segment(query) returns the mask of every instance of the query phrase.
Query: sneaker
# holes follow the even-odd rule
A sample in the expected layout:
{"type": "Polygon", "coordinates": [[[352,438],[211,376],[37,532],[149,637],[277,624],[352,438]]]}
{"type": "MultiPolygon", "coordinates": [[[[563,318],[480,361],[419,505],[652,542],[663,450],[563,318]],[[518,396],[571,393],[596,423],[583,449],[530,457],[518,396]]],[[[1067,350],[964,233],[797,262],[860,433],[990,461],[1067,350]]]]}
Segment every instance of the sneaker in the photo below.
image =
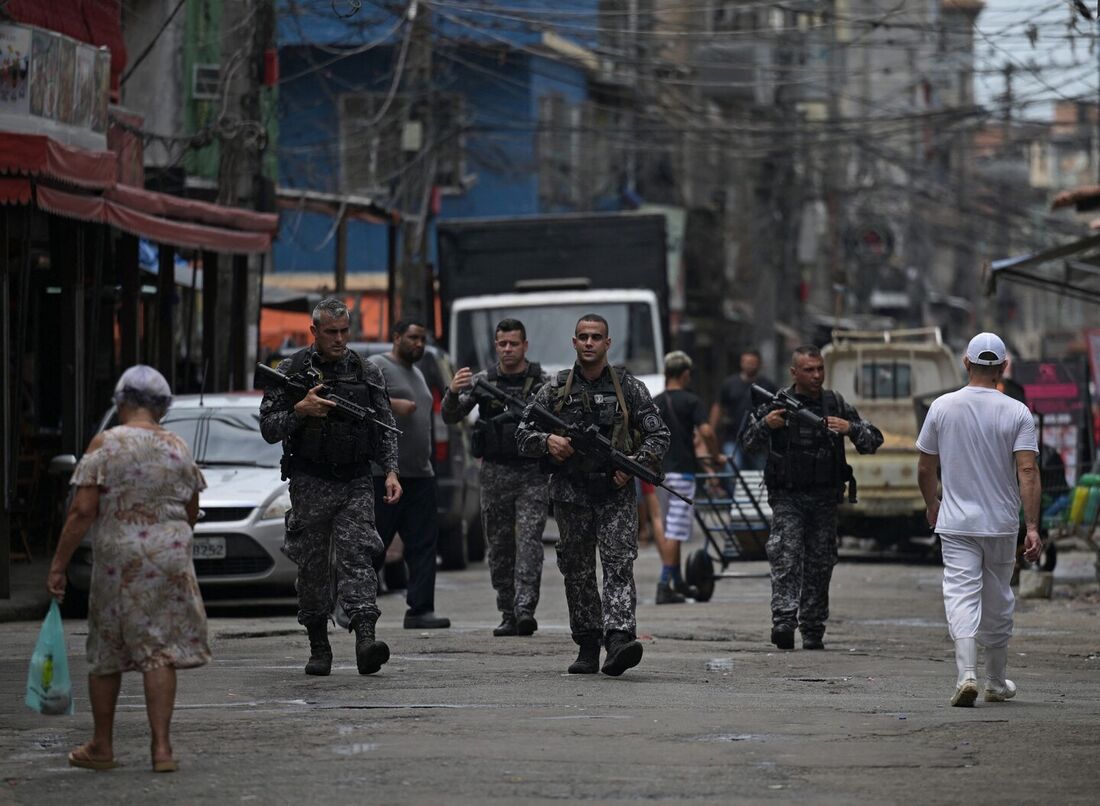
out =
{"type": "Polygon", "coordinates": [[[515,617],[510,613],[503,613],[500,625],[493,629],[493,635],[497,637],[513,636],[517,635],[517,627],[515,617]]]}
{"type": "Polygon", "coordinates": [[[443,629],[451,627],[451,623],[448,618],[436,616],[434,612],[429,611],[418,615],[406,614],[404,617],[403,625],[405,629],[443,629]]]}
{"type": "Polygon", "coordinates": [[[1015,682],[1005,679],[1003,687],[989,680],[985,682],[984,699],[987,702],[1003,702],[1013,698],[1017,692],[1015,682]]]}
{"type": "Polygon", "coordinates": [[[778,648],[784,650],[792,650],[794,647],[794,632],[790,629],[773,628],[771,632],[771,642],[778,648]]]}
{"type": "Polygon", "coordinates": [[[515,618],[516,634],[520,636],[529,636],[533,634],[537,631],[538,627],[537,621],[533,615],[528,613],[522,613],[515,618]]]}
{"type": "Polygon", "coordinates": [[[656,595],[656,604],[660,605],[665,604],[677,604],[686,602],[686,597],[674,589],[668,582],[663,583],[658,583],[656,595]]]}
{"type": "Polygon", "coordinates": [[[978,688],[975,680],[971,678],[967,678],[962,683],[958,684],[954,694],[951,699],[951,705],[955,707],[973,707],[978,695],[978,688]]]}

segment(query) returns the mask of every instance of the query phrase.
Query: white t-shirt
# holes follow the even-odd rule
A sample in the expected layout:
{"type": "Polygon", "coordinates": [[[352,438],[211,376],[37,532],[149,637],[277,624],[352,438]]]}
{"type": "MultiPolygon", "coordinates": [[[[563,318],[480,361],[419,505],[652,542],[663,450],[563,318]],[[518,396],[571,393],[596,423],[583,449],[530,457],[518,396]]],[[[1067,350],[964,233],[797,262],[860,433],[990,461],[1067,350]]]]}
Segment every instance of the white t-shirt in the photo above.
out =
{"type": "Polygon", "coordinates": [[[953,535],[1018,535],[1021,500],[1013,452],[1028,450],[1038,453],[1033,415],[1026,406],[995,389],[968,386],[958,391],[941,396],[933,402],[916,443],[921,452],[939,456],[942,486],[942,500],[935,529],[937,533],[953,535]]]}

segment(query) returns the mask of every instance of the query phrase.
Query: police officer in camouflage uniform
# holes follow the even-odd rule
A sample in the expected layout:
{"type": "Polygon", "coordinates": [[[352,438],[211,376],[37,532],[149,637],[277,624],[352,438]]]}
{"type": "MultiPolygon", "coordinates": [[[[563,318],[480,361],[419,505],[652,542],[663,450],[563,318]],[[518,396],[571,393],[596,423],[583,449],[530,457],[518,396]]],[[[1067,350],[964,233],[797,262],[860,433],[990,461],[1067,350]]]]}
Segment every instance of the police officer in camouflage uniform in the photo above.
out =
{"type": "MultiPolygon", "coordinates": [[[[794,350],[790,372],[794,383],[790,391],[810,411],[825,419],[826,428],[814,428],[767,402],[755,409],[740,439],[745,450],[752,453],[768,450],[765,479],[773,515],[766,551],[771,567],[772,591],[772,643],[780,649],[794,649],[794,627],[801,629],[803,649],[823,649],[831,574],[837,559],[837,510],[846,484],[854,485],[844,452],[844,435],[850,439],[860,454],[873,453],[883,442],[882,432],[865,420],[836,391],[824,389],[824,364],[820,351],[810,344],[794,350]]],[[[854,486],[849,487],[849,499],[854,501],[854,486]]]]}
{"type": "Polygon", "coordinates": [[[483,458],[480,474],[482,522],[488,546],[490,575],[503,621],[492,631],[495,636],[532,635],[538,627],[534,614],[538,603],[544,554],[542,540],[548,510],[547,479],[536,460],[519,457],[515,437],[520,415],[497,399],[471,388],[476,376],[526,403],[548,379],[537,363],[526,361],[528,345],[524,324],[515,319],[504,319],[496,326],[494,340],[498,364],[474,376],[469,368],[461,368],[455,375],[442,401],[442,416],[445,423],[458,423],[477,405],[479,414],[470,443],[474,457],[483,458]]]}
{"type": "Polygon", "coordinates": [[[372,559],[385,551],[375,525],[371,458],[386,470],[384,501],[394,503],[402,496],[397,474],[397,446],[394,433],[368,421],[357,422],[334,410],[335,404],[323,396],[326,386],[332,393],[374,410],[373,416],[393,427],[394,421],[380,370],[347,348],[350,314],[342,301],[330,298],[320,301],[313,313],[313,345],[280,362],[277,370],[293,378],[312,370],[322,379],[304,395],[277,386],[266,389],[261,406],[261,434],[270,444],[282,440],[284,474],[290,478],[291,509],[288,513],[284,553],[298,565],[298,621],[307,628],[311,653],[304,672],[313,675],[329,675],[333,656],[328,637],[328,621],[333,608],[334,577],[337,598],[356,634],[356,657],[359,674],[376,673],[389,658],[389,647],[375,637],[375,625],[380,613],[376,603],[377,578],[372,559]]]}
{"type": "MultiPolygon", "coordinates": [[[[564,577],[573,641],[579,645],[578,659],[567,670],[572,674],[593,674],[598,671],[601,640],[607,651],[602,672],[615,677],[641,662],[642,646],[636,639],[636,594],[633,567],[637,552],[638,519],[635,486],[630,476],[575,451],[568,437],[548,432],[532,415],[529,404],[517,435],[520,456],[546,459],[552,469],[550,494],[560,534],[557,546],[557,564],[564,577]],[[596,552],[598,548],[603,571],[603,601],[596,581],[596,552]]],[[[611,343],[606,319],[596,314],[587,314],[577,322],[573,343],[578,358],[573,368],[561,371],[536,394],[535,402],[557,413],[562,420],[581,427],[595,425],[618,449],[658,473],[671,436],[645,386],[621,367],[610,367],[606,356],[611,343]]]]}

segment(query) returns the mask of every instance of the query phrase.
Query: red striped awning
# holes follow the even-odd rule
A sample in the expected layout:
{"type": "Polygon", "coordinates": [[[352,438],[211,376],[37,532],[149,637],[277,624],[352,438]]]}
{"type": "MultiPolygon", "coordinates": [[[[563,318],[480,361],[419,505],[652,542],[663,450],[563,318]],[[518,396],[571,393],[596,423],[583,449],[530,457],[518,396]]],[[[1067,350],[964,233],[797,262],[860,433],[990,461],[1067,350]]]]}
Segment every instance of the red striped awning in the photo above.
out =
{"type": "Polygon", "coordinates": [[[44,176],[58,182],[84,188],[103,190],[114,186],[117,174],[117,159],[114,152],[83,149],[61,143],[45,135],[10,132],[0,132],[0,174],[31,176],[44,176]]]}
{"type": "Polygon", "coordinates": [[[128,233],[159,243],[185,248],[232,254],[264,253],[270,250],[273,232],[243,231],[174,220],[138,210],[110,197],[72,193],[58,189],[39,186],[34,189],[38,207],[54,214],[91,222],[106,224],[128,233]]]}

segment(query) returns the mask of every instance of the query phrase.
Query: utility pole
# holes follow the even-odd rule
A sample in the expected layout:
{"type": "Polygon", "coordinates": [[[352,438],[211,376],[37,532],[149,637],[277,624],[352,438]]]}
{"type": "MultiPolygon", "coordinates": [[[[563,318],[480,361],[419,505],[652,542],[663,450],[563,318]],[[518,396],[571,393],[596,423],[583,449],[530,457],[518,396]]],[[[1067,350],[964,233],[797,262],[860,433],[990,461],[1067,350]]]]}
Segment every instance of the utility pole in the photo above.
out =
{"type": "Polygon", "coordinates": [[[399,97],[402,101],[401,148],[405,158],[405,171],[398,185],[394,206],[404,215],[401,243],[401,257],[397,268],[395,296],[398,317],[421,316],[432,331],[432,311],[429,307],[430,266],[427,259],[428,226],[436,171],[436,159],[434,113],[435,96],[433,83],[432,20],[430,9],[413,0],[407,12],[411,29],[405,72],[400,78],[399,97]]]}
{"type": "MultiPolygon", "coordinates": [[[[222,76],[225,114],[217,125],[220,147],[218,182],[218,203],[263,211],[271,208],[273,192],[264,176],[263,161],[268,144],[263,105],[264,86],[273,76],[268,75],[269,54],[274,53],[275,31],[274,0],[224,0],[222,17],[222,32],[235,31],[240,35],[223,37],[222,76]]],[[[211,361],[211,383],[207,384],[206,391],[231,388],[245,389],[251,386],[251,367],[255,360],[256,342],[249,339],[250,325],[255,325],[258,333],[260,306],[259,291],[263,257],[258,255],[238,255],[221,261],[223,270],[216,272],[216,309],[212,322],[228,324],[228,330],[203,341],[211,346],[214,354],[203,358],[211,361]]]]}

